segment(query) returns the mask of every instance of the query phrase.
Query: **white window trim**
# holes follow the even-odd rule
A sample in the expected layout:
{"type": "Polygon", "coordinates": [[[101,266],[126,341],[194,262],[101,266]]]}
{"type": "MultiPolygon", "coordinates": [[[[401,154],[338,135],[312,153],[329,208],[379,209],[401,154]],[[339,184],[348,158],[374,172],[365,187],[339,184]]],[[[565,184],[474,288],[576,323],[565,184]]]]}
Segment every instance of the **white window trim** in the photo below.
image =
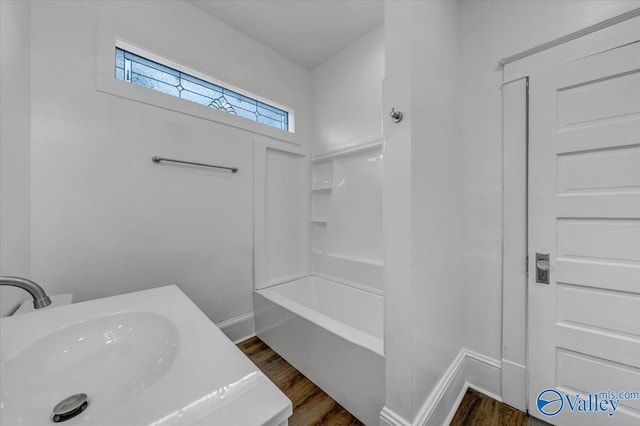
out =
{"type": "Polygon", "coordinates": [[[221,81],[205,74],[184,66],[164,56],[140,47],[129,41],[108,32],[99,25],[97,37],[98,44],[97,49],[96,90],[105,93],[146,104],[219,123],[264,136],[297,145],[301,145],[299,135],[295,131],[295,110],[291,108],[221,81]],[[288,112],[289,116],[289,131],[282,130],[219,110],[195,103],[120,80],[115,79],[115,47],[123,49],[204,80],[221,86],[288,112]]]}

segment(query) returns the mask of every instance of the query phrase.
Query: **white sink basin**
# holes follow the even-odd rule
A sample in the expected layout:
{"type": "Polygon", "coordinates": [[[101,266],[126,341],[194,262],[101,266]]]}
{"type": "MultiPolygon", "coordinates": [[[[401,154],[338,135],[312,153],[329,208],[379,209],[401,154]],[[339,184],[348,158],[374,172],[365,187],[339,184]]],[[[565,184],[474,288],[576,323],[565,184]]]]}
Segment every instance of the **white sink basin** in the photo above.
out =
{"type": "Polygon", "coordinates": [[[238,425],[280,425],[291,415],[291,403],[197,308],[176,286],[160,288],[0,319],[0,425],[171,425],[175,424],[238,425]],[[87,394],[89,404],[85,411],[62,423],[53,423],[52,408],[65,398],[78,393],[87,394]]]}
{"type": "Polygon", "coordinates": [[[2,390],[2,420],[10,424],[37,424],[39,419],[47,418],[52,410],[52,402],[58,402],[73,394],[84,393],[91,396],[93,401],[104,401],[121,402],[133,397],[154,383],[167,372],[173,363],[179,346],[179,334],[175,325],[164,317],[148,312],[115,314],[72,325],[41,338],[2,363],[1,372],[2,382],[17,384],[2,390]]]}

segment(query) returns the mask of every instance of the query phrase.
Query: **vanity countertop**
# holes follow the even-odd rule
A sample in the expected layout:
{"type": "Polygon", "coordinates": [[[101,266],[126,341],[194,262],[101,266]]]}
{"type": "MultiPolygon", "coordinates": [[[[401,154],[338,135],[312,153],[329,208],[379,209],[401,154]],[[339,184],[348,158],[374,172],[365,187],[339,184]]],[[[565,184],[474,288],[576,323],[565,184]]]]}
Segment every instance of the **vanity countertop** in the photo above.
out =
{"type": "Polygon", "coordinates": [[[284,423],[292,413],[291,402],[195,305],[178,287],[173,285],[38,311],[0,319],[0,381],[2,404],[0,411],[0,424],[15,425],[52,425],[52,409],[59,401],[78,393],[87,394],[89,404],[83,412],[61,424],[68,426],[105,424],[112,425],[206,425],[243,426],[260,425],[275,426],[284,423]]]}

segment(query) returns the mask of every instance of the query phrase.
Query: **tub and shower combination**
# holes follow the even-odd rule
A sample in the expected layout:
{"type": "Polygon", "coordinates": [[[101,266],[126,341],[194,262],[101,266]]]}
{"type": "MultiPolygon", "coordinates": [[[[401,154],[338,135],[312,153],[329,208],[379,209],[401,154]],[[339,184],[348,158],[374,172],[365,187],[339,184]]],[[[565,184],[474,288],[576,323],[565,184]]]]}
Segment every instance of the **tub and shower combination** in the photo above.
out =
{"type": "Polygon", "coordinates": [[[379,425],[379,414],[384,402],[383,310],[383,297],[379,295],[316,276],[310,276],[254,291],[256,330],[257,336],[360,420],[367,425],[379,425]]]}
{"type": "Polygon", "coordinates": [[[255,278],[254,303],[255,327],[257,336],[352,414],[368,426],[379,425],[385,394],[385,361],[383,349],[383,249],[382,226],[382,138],[374,137],[369,141],[311,159],[311,182],[305,182],[300,176],[309,172],[307,157],[258,146],[254,153],[255,210],[266,215],[255,215],[255,278]],[[310,204],[302,203],[308,196],[310,204]],[[294,238],[305,235],[309,238],[294,238]]]}

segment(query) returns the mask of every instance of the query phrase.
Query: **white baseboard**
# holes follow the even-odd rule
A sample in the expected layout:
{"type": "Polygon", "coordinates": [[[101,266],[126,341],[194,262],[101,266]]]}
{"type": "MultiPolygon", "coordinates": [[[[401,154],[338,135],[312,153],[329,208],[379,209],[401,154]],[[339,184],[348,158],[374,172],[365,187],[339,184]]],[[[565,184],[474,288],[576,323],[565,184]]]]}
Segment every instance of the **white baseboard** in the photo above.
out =
{"type": "Polygon", "coordinates": [[[466,383],[460,391],[458,396],[451,408],[449,413],[445,420],[442,424],[445,425],[450,425],[467,391],[469,387],[468,382],[464,382],[466,383]]]}
{"type": "Polygon", "coordinates": [[[254,312],[249,313],[233,318],[217,324],[216,325],[227,337],[235,343],[242,341],[255,336],[255,327],[254,312]]]}
{"type": "Polygon", "coordinates": [[[467,354],[466,350],[463,348],[456,357],[423,405],[414,422],[415,425],[426,426],[438,426],[443,425],[461,391],[464,387],[466,382],[465,377],[466,372],[467,354]]]}
{"type": "Polygon", "coordinates": [[[425,402],[413,422],[407,420],[386,406],[382,410],[380,416],[380,426],[435,426],[448,425],[453,418],[468,388],[473,389],[501,402],[501,363],[497,360],[463,348],[456,357],[425,402]]]}
{"type": "Polygon", "coordinates": [[[500,361],[496,359],[487,356],[467,349],[466,351],[465,374],[465,378],[470,388],[474,389],[496,400],[502,402],[502,393],[501,381],[502,373],[502,365],[500,361]]]}
{"type": "Polygon", "coordinates": [[[380,426],[411,426],[411,423],[407,421],[402,417],[389,408],[385,405],[382,410],[380,416],[380,426]]]}

